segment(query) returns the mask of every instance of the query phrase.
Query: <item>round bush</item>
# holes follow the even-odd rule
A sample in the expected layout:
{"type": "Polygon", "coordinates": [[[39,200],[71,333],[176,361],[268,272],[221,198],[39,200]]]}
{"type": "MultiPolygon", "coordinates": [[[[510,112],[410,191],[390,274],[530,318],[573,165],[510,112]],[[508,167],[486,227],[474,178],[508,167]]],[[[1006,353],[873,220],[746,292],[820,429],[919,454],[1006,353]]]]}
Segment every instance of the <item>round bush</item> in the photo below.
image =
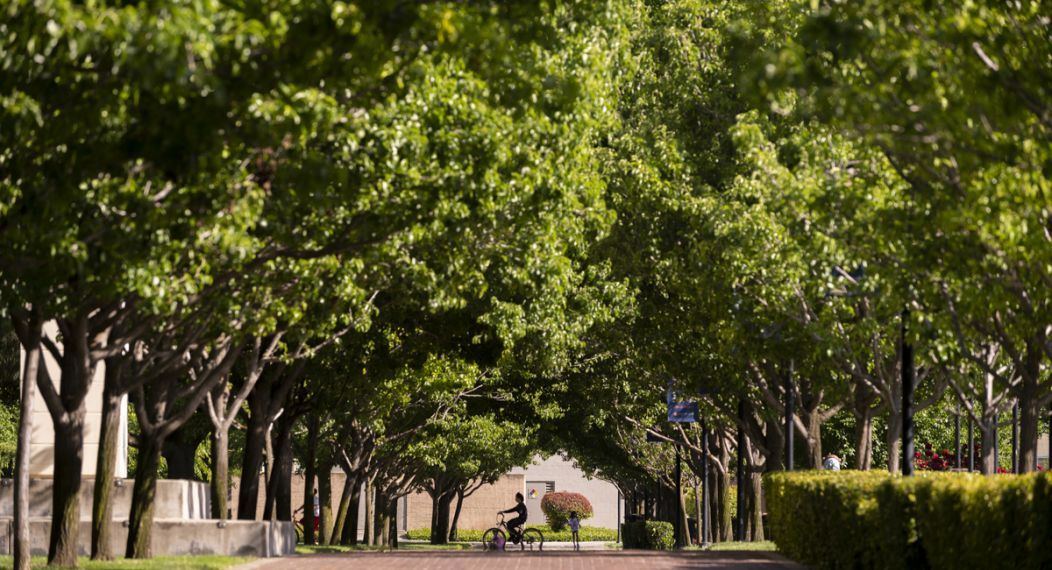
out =
{"type": "Polygon", "coordinates": [[[541,504],[541,508],[544,513],[551,528],[556,531],[562,530],[566,525],[571,512],[576,512],[579,519],[587,519],[593,515],[592,505],[584,495],[574,492],[552,492],[544,495],[541,504]]]}

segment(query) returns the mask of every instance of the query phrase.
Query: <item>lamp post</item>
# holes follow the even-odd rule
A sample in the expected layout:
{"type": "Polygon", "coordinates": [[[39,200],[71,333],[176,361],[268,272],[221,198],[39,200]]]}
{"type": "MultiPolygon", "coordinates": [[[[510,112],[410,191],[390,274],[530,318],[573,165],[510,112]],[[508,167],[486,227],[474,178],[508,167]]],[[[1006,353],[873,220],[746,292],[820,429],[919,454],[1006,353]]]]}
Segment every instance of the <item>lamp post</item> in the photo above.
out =
{"type": "Polygon", "coordinates": [[[975,468],[975,458],[974,453],[975,449],[974,434],[974,423],[971,415],[969,415],[968,426],[968,468],[969,472],[974,472],[975,468]]]}

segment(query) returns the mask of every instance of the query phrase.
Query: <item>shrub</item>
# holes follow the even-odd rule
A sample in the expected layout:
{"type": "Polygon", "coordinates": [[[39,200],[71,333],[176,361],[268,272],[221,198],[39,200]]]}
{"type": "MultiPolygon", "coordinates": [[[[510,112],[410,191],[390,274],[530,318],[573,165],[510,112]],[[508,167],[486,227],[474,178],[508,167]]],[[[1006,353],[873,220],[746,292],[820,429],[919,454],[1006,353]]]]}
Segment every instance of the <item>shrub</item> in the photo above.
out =
{"type": "Polygon", "coordinates": [[[1022,569],[1052,567],[1052,477],[1045,475],[985,477],[973,474],[931,473],[905,479],[884,473],[824,472],[783,473],[768,475],[767,502],[772,532],[780,552],[815,568],[903,569],[910,568],[966,568],[999,567],[1022,569]]]}
{"type": "Polygon", "coordinates": [[[674,528],[672,523],[660,521],[638,521],[634,522],[627,522],[622,525],[622,533],[623,549],[670,550],[675,544],[674,528]]]}
{"type": "Polygon", "coordinates": [[[541,504],[541,508],[545,515],[548,523],[553,530],[560,531],[565,527],[571,512],[575,511],[581,520],[589,518],[593,515],[592,505],[584,495],[574,492],[552,492],[544,495],[541,504]]]}
{"type": "MultiPolygon", "coordinates": [[[[582,526],[579,533],[580,540],[587,542],[614,542],[617,537],[617,529],[612,529],[582,526]]],[[[527,527],[536,528],[542,532],[546,543],[551,542],[570,542],[571,538],[570,532],[567,528],[560,531],[554,531],[547,525],[533,525],[528,522],[527,527]]],[[[480,542],[483,530],[477,529],[458,529],[458,541],[467,542],[480,542]]],[[[407,530],[407,538],[414,540],[430,540],[430,528],[407,530]]]]}

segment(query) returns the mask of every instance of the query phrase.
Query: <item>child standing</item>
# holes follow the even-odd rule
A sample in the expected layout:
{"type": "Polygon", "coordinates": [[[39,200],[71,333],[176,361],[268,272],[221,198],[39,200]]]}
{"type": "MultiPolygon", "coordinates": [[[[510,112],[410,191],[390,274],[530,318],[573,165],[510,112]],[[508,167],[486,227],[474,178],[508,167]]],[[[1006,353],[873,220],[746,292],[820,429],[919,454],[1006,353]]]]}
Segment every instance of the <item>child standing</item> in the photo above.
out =
{"type": "Polygon", "coordinates": [[[579,537],[580,521],[576,512],[577,511],[571,511],[568,523],[571,531],[573,547],[574,550],[579,550],[579,537]]]}

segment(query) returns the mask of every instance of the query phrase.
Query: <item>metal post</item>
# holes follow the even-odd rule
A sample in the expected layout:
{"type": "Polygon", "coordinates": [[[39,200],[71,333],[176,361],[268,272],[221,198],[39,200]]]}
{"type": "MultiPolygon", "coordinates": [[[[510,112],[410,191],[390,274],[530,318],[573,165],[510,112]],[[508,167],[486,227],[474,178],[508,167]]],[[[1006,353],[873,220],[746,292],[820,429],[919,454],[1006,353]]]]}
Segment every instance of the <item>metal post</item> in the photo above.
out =
{"type": "Polygon", "coordinates": [[[676,464],[675,473],[676,483],[675,487],[676,493],[676,506],[675,510],[676,522],[674,526],[676,534],[675,541],[676,548],[682,548],[685,546],[682,540],[682,536],[684,529],[682,528],[683,516],[682,492],[681,481],[682,477],[681,466],[681,453],[679,444],[676,444],[676,464]]]}
{"type": "Polygon", "coordinates": [[[707,427],[703,421],[702,426],[702,463],[701,467],[703,480],[702,493],[702,498],[703,512],[699,518],[702,525],[702,547],[707,547],[710,543],[711,528],[710,527],[710,490],[709,462],[708,453],[709,453],[708,432],[707,427]]]}
{"type": "Polygon", "coordinates": [[[785,467],[788,472],[794,470],[794,428],[793,419],[795,412],[795,391],[794,370],[795,364],[794,359],[790,359],[789,368],[785,383],[785,467]]]}
{"type": "Polygon", "coordinates": [[[617,532],[616,543],[620,544],[621,540],[622,514],[622,495],[620,490],[618,487],[617,508],[617,532]]]}
{"type": "Polygon", "coordinates": [[[1020,473],[1019,456],[1019,448],[1018,444],[1019,434],[1019,422],[1018,424],[1019,407],[1018,400],[1013,406],[1012,411],[1011,447],[1011,459],[1012,473],[1016,474],[1020,473]]]}
{"type": "MultiPolygon", "coordinates": [[[[744,470],[745,436],[744,429],[739,425],[737,433],[737,464],[736,469],[737,489],[737,513],[735,524],[736,539],[740,541],[744,541],[744,521],[745,503],[744,470]]],[[[744,420],[744,400],[740,400],[738,408],[739,419],[744,420]]]]}
{"type": "Polygon", "coordinates": [[[902,408],[903,418],[902,447],[903,451],[902,472],[903,476],[912,476],[914,471],[914,432],[913,411],[914,377],[913,346],[906,338],[909,309],[905,307],[902,312],[901,328],[902,376],[902,408]]]}
{"type": "Polygon", "coordinates": [[[970,413],[969,415],[968,424],[968,472],[974,472],[975,468],[975,457],[974,453],[975,449],[974,434],[974,423],[970,413]]]}
{"type": "Polygon", "coordinates": [[[956,407],[954,434],[955,442],[955,468],[960,470],[962,461],[961,456],[961,408],[960,403],[958,400],[956,407]]]}

